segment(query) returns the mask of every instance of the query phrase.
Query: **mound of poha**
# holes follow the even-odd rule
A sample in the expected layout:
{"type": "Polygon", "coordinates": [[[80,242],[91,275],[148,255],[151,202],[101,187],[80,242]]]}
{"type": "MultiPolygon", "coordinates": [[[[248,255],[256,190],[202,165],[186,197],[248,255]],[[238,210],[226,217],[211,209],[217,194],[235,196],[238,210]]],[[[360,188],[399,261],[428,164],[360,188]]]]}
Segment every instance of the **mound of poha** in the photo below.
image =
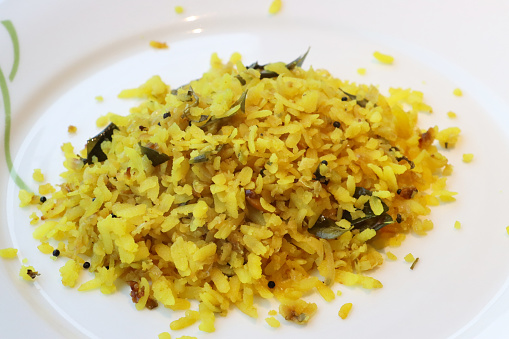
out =
{"type": "Polygon", "coordinates": [[[258,317],[254,297],[275,298],[281,302],[280,313],[285,319],[301,324],[306,323],[318,307],[301,299],[305,294],[315,289],[328,301],[336,298],[330,287],[335,282],[350,286],[357,285],[370,289],[382,287],[382,283],[364,273],[384,263],[378,248],[399,245],[409,231],[424,234],[433,228],[432,222],[421,218],[430,212],[429,206],[454,200],[454,193],[445,189],[446,176],[452,172],[451,166],[435,145],[435,139],[451,148],[458,139],[458,128],[440,132],[436,126],[422,131],[417,125],[418,111],[431,112],[419,91],[391,89],[388,96],[381,95],[376,87],[351,83],[333,77],[327,71],[301,68],[305,55],[288,64],[282,63],[244,65],[237,53],[225,64],[214,54],[211,59],[211,69],[198,79],[173,90],[156,75],[139,87],[122,91],[119,98],[142,98],[143,102],[126,116],[108,113],[109,125],[77,155],[70,143],[63,144],[66,169],[59,191],[44,185],[45,201],[27,192],[20,192],[21,204],[37,203],[43,223],[33,233],[48,254],[54,246],[70,260],[60,269],[63,284],[84,291],[98,288],[104,293],[114,293],[118,279],[128,282],[136,309],[153,308],[160,304],[173,310],[187,310],[185,316],[172,323],[172,329],[179,329],[198,321],[201,331],[213,332],[215,315],[226,315],[232,304],[251,317],[258,317]],[[96,275],[94,279],[80,284],[79,272],[87,268],[96,275]],[[199,301],[199,312],[190,310],[192,299],[199,301]],[[323,280],[312,274],[317,269],[323,280]]]}

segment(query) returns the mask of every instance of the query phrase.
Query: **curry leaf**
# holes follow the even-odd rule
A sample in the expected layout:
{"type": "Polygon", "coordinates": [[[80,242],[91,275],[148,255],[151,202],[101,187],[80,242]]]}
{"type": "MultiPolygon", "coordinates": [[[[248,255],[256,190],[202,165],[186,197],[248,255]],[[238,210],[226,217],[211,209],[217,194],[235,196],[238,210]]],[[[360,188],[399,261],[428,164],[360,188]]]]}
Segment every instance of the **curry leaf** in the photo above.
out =
{"type": "Polygon", "coordinates": [[[224,116],[218,118],[206,116],[208,120],[205,121],[198,126],[202,128],[207,127],[209,132],[217,130],[227,121],[227,118],[232,117],[240,111],[245,112],[245,104],[248,90],[245,90],[235,102],[231,106],[228,112],[226,112],[224,116]]]}
{"type": "MultiPolygon", "coordinates": [[[[362,210],[365,215],[364,217],[359,218],[352,220],[351,214],[347,211],[344,212],[343,217],[350,222],[354,229],[358,229],[362,231],[368,228],[371,228],[375,230],[379,230],[386,225],[393,223],[392,217],[387,213],[389,209],[385,202],[381,201],[383,208],[383,213],[377,216],[372,210],[368,202],[366,202],[362,210]]],[[[362,195],[372,196],[372,192],[369,190],[362,187],[356,187],[355,192],[353,196],[358,199],[362,195]]]]}
{"type": "MultiPolygon", "coordinates": [[[[351,214],[347,210],[343,214],[343,218],[349,221],[354,228],[355,229],[363,230],[367,228],[374,228],[372,229],[378,230],[384,226],[393,222],[391,217],[387,213],[389,208],[382,200],[383,212],[381,215],[376,215],[372,210],[368,202],[366,202],[362,210],[365,215],[364,217],[359,218],[352,220],[351,214]],[[375,229],[375,226],[379,228],[375,229]]],[[[372,196],[372,192],[369,190],[362,187],[356,187],[353,197],[358,199],[362,195],[372,196]]]]}
{"type": "Polygon", "coordinates": [[[111,141],[112,139],[113,131],[118,128],[114,123],[110,123],[105,129],[91,139],[88,139],[86,147],[87,151],[87,158],[83,160],[85,164],[93,164],[93,157],[96,157],[98,162],[102,162],[107,159],[107,155],[103,151],[101,147],[102,142],[107,141],[111,141]]]}
{"type": "Polygon", "coordinates": [[[188,118],[190,114],[192,106],[193,107],[198,106],[199,102],[199,98],[197,94],[194,91],[191,86],[189,86],[189,90],[184,94],[178,94],[177,96],[180,101],[185,102],[186,102],[186,105],[183,111],[182,116],[188,118]]]}
{"type": "Polygon", "coordinates": [[[248,90],[244,91],[236,102],[232,104],[231,108],[236,107],[234,106],[240,105],[240,109],[244,114],[245,112],[245,103],[247,96],[247,91],[248,90]]]}
{"type": "Polygon", "coordinates": [[[217,154],[223,147],[225,145],[219,145],[219,146],[212,150],[208,150],[203,152],[195,157],[191,158],[189,162],[190,164],[194,164],[206,162],[210,160],[210,156],[213,155],[217,154]]]}
{"type": "Polygon", "coordinates": [[[242,86],[246,85],[246,81],[242,76],[238,75],[236,75],[235,78],[238,79],[242,86]]]}
{"type": "Polygon", "coordinates": [[[169,160],[170,158],[171,157],[163,153],[161,153],[148,147],[142,146],[139,142],[140,149],[142,154],[147,156],[147,157],[151,162],[154,167],[155,167],[169,160]]]}
{"type": "Polygon", "coordinates": [[[349,230],[345,229],[338,226],[336,224],[333,220],[322,215],[321,215],[313,226],[313,227],[308,230],[309,232],[319,238],[326,239],[335,239],[339,237],[343,234],[349,230]]]}
{"type": "MultiPolygon", "coordinates": [[[[361,232],[369,228],[377,231],[385,226],[393,223],[394,222],[392,218],[388,213],[389,207],[382,201],[381,201],[383,208],[383,213],[379,215],[375,215],[367,201],[362,210],[365,215],[366,216],[352,220],[351,212],[345,211],[343,213],[343,219],[347,220],[352,224],[352,229],[356,229],[361,232]]],[[[327,239],[335,239],[340,236],[348,230],[337,226],[334,221],[321,215],[313,227],[307,230],[312,234],[320,238],[327,239]]],[[[369,190],[362,187],[356,187],[355,192],[353,196],[358,199],[362,195],[372,196],[372,192],[369,190]]]]}
{"type": "Polygon", "coordinates": [[[372,192],[369,190],[365,188],[361,187],[356,187],[355,190],[353,197],[357,199],[361,196],[365,195],[370,196],[372,195],[372,192]]]}
{"type": "Polygon", "coordinates": [[[178,90],[181,89],[185,88],[186,86],[190,86],[190,83],[194,81],[198,81],[200,79],[196,79],[190,82],[180,86],[180,87],[171,90],[171,94],[176,95],[178,95],[178,90]]]}
{"type": "Polygon", "coordinates": [[[279,74],[273,71],[269,71],[264,69],[260,71],[260,79],[269,78],[273,78],[278,76],[279,74]]]}
{"type": "Polygon", "coordinates": [[[387,213],[384,213],[378,216],[373,216],[369,218],[365,218],[361,221],[354,224],[354,229],[357,229],[362,232],[364,230],[370,228],[376,231],[380,230],[382,228],[387,225],[391,224],[394,222],[391,216],[387,213]]]}
{"type": "MultiPolygon", "coordinates": [[[[277,77],[279,74],[273,71],[265,70],[265,66],[268,64],[264,65],[259,65],[257,61],[246,68],[251,69],[255,69],[260,71],[260,79],[277,77]]],[[[292,70],[296,67],[301,67],[307,56],[310,50],[309,46],[308,49],[305,53],[286,65],[287,70],[292,70]]]]}
{"type": "Polygon", "coordinates": [[[310,47],[308,47],[307,51],[302,55],[293,61],[287,64],[286,66],[289,70],[293,70],[296,66],[301,67],[307,56],[310,50],[310,47]]]}
{"type": "Polygon", "coordinates": [[[201,154],[195,157],[190,159],[189,163],[192,164],[200,163],[205,162],[209,160],[208,155],[209,154],[201,154]]]}
{"type": "MultiPolygon", "coordinates": [[[[357,96],[350,94],[340,88],[341,91],[351,100],[357,100],[357,96]]],[[[366,99],[361,99],[363,100],[358,100],[357,103],[359,106],[365,108],[368,102],[366,99]]]]}

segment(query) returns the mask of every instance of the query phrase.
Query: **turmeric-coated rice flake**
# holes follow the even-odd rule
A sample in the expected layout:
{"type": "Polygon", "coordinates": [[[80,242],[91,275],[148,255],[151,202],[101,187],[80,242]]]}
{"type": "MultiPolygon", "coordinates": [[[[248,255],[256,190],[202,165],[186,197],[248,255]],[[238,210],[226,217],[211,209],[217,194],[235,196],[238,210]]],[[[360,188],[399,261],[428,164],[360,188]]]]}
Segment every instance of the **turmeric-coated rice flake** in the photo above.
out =
{"type": "Polygon", "coordinates": [[[408,254],[404,257],[404,260],[409,263],[411,263],[415,261],[415,260],[414,256],[410,253],[408,254]]]}
{"type": "Polygon", "coordinates": [[[280,327],[280,322],[274,317],[269,317],[265,319],[266,321],[271,327],[276,328],[280,327]]]}
{"type": "Polygon", "coordinates": [[[6,248],[4,249],[0,249],[0,257],[5,259],[9,259],[16,258],[18,250],[14,248],[6,248]]]}
{"type": "Polygon", "coordinates": [[[155,41],[153,40],[149,42],[150,46],[156,49],[168,49],[168,47],[167,43],[163,42],[155,41]]]}
{"type": "Polygon", "coordinates": [[[394,57],[387,54],[384,54],[380,52],[376,51],[372,54],[375,58],[375,59],[384,64],[392,64],[394,61],[394,57]]]}
{"type": "Polygon", "coordinates": [[[171,339],[171,334],[167,332],[163,332],[158,335],[158,339],[171,339]]]}
{"type": "Polygon", "coordinates": [[[32,282],[33,281],[40,275],[34,268],[33,266],[28,266],[22,265],[19,272],[19,275],[23,280],[32,282]]]}
{"type": "Polygon", "coordinates": [[[389,250],[386,254],[388,258],[388,259],[393,260],[397,260],[397,256],[391,252],[389,250]]]}
{"type": "Polygon", "coordinates": [[[44,181],[44,176],[40,169],[35,169],[32,176],[35,181],[40,183],[44,181]]]}
{"type": "Polygon", "coordinates": [[[473,158],[474,160],[474,155],[471,153],[467,153],[463,154],[462,158],[463,162],[468,163],[472,162],[473,158]]]}
{"type": "Polygon", "coordinates": [[[282,0],[273,0],[269,8],[269,13],[273,15],[278,13],[281,10],[282,6],[282,0]]]}
{"type": "Polygon", "coordinates": [[[347,318],[352,308],[353,304],[351,303],[346,303],[342,305],[338,313],[338,314],[340,318],[345,319],[347,318]]]}

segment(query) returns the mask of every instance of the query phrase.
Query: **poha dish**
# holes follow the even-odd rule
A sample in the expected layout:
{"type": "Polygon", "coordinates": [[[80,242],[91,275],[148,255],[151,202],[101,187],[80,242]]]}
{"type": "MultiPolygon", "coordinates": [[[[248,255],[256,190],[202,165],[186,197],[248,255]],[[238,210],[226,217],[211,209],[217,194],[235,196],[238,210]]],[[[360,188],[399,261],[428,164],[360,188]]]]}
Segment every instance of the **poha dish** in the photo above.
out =
{"type": "MultiPolygon", "coordinates": [[[[437,126],[422,130],[417,126],[418,112],[432,112],[424,102],[422,93],[408,89],[391,89],[388,96],[382,95],[375,86],[361,85],[334,78],[327,70],[301,69],[306,54],[292,62],[244,65],[239,54],[235,54],[224,64],[215,53],[211,59],[211,68],[199,79],[173,89],[156,75],[139,87],[122,91],[119,98],[139,98],[144,100],[126,116],[109,113],[107,118],[110,124],[77,155],[70,142],[63,145],[65,171],[58,190],[47,184],[40,187],[40,197],[25,191],[20,192],[21,206],[37,203],[42,223],[33,232],[43,253],[57,253],[69,259],[60,270],[63,285],[86,291],[99,288],[104,293],[116,292],[115,281],[122,280],[130,286],[132,300],[139,310],[160,305],[175,310],[186,310],[185,316],[171,323],[171,329],[180,329],[199,321],[200,331],[213,332],[215,315],[225,316],[233,305],[251,317],[258,317],[255,298],[276,298],[281,304],[279,312],[287,320],[303,325],[316,313],[317,306],[302,299],[314,289],[328,302],[336,297],[330,286],[335,283],[372,289],[381,288],[383,283],[365,274],[384,262],[378,248],[399,245],[410,231],[423,235],[433,228],[433,222],[422,217],[430,213],[430,206],[454,200],[454,193],[446,190],[446,176],[452,172],[452,167],[438,149],[435,140],[452,148],[458,139],[459,129],[440,131],[437,126]],[[96,276],[90,281],[80,282],[80,271],[87,269],[96,276]],[[199,301],[199,311],[191,310],[190,300],[199,301]]],[[[339,315],[344,319],[352,304],[344,304],[339,315]]],[[[270,326],[280,326],[275,318],[266,318],[270,326]]]]}

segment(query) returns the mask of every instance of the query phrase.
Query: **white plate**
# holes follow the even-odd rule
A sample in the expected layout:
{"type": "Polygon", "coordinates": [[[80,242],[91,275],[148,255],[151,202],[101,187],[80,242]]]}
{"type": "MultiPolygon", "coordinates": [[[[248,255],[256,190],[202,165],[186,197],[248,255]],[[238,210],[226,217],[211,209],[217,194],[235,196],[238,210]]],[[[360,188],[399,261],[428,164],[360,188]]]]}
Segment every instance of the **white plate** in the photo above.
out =
{"type": "MultiPolygon", "coordinates": [[[[456,169],[449,186],[459,192],[457,203],[439,206],[431,213],[436,228],[425,237],[409,236],[402,246],[391,250],[401,259],[395,262],[387,262],[372,274],[383,282],[384,288],[372,292],[335,285],[344,294],[328,305],[316,296],[309,298],[319,304],[319,312],[305,328],[282,321],[282,328],[272,329],[264,321],[268,310],[277,306],[266,302],[261,303],[258,320],[251,319],[237,311],[217,321],[215,334],[200,333],[196,326],[171,334],[175,338],[185,334],[206,338],[303,338],[308,336],[358,338],[389,337],[393,338],[504,337],[509,327],[504,322],[509,316],[508,266],[509,248],[507,205],[509,194],[507,175],[509,152],[508,66],[509,50],[505,33],[509,31],[509,1],[465,5],[463,1],[391,1],[335,2],[286,0],[282,11],[274,17],[268,14],[269,1],[214,1],[196,0],[191,2],[98,0],[82,2],[0,0],[0,68],[5,79],[0,109],[3,118],[10,107],[12,121],[1,119],[3,134],[10,127],[10,153],[19,176],[33,189],[37,187],[31,178],[33,168],[42,168],[50,182],[57,182],[63,159],[59,146],[69,140],[78,150],[96,131],[95,118],[110,111],[125,114],[133,103],[115,98],[121,89],[137,86],[157,73],[169,84],[177,86],[199,76],[207,70],[210,53],[217,52],[224,60],[234,51],[241,52],[245,63],[291,60],[312,46],[304,67],[326,68],[338,77],[359,82],[379,84],[383,93],[390,87],[409,87],[423,91],[427,102],[434,108],[434,114],[421,116],[421,126],[460,126],[463,135],[456,149],[445,152],[456,169]],[[394,66],[378,64],[371,55],[376,49],[395,56],[394,66]],[[354,307],[348,319],[343,321],[337,315],[340,305],[353,301],[354,307]],[[413,272],[401,258],[410,252],[421,258],[413,272]],[[13,39],[9,33],[10,22],[19,41],[19,64],[16,70],[13,39]],[[167,51],[149,48],[149,40],[166,41],[170,47],[167,51]],[[462,153],[475,153],[472,164],[464,164],[461,160],[462,153]],[[78,134],[70,137],[66,128],[71,124],[78,126],[78,134]],[[178,16],[174,11],[175,5],[184,5],[185,12],[178,16]],[[459,99],[451,93],[457,86],[465,95],[459,99]],[[446,113],[451,110],[458,114],[458,120],[448,119],[446,113]],[[368,70],[364,77],[355,72],[360,66],[368,70]],[[462,222],[461,231],[452,228],[456,219],[462,222]],[[98,94],[106,98],[102,104],[94,100],[98,94]]],[[[0,248],[13,246],[19,249],[20,260],[0,260],[0,286],[2,293],[0,338],[38,337],[44,338],[157,338],[157,334],[169,330],[169,323],[180,315],[166,310],[136,312],[125,288],[110,297],[96,292],[81,293],[62,286],[58,270],[64,260],[52,261],[37,250],[27,212],[18,208],[17,187],[4,164],[0,170],[0,248]],[[21,258],[27,258],[42,274],[34,284],[21,281],[18,276],[21,258]]],[[[6,159],[3,146],[0,157],[6,159]]]]}

